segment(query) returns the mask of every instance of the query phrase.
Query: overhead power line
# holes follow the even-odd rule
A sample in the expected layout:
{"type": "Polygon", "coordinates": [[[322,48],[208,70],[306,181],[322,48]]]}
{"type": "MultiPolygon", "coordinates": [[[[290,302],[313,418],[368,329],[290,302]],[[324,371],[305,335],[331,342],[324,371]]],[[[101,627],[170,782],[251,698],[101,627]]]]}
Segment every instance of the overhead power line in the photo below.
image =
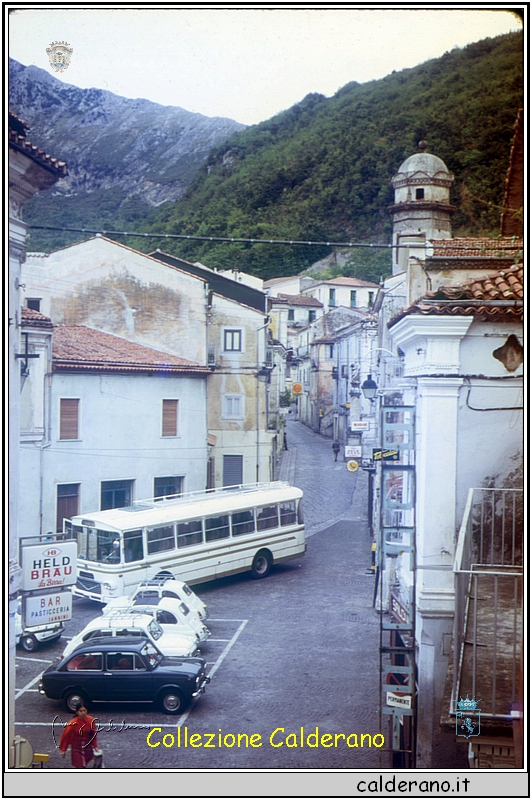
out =
{"type": "MultiPolygon", "coordinates": [[[[484,238],[478,245],[468,240],[467,244],[452,244],[453,239],[445,240],[444,244],[435,245],[429,240],[420,243],[396,244],[323,241],[299,240],[263,239],[252,238],[207,236],[182,234],[152,233],[76,228],[28,224],[27,228],[64,232],[81,233],[105,236],[127,236],[156,239],[192,240],[210,242],[262,244],[271,245],[294,245],[347,248],[393,249],[420,249],[429,251],[434,247],[463,252],[465,249],[478,251],[480,255],[494,255],[487,250],[484,238]]],[[[514,248],[506,248],[508,258],[514,257],[516,253],[520,253],[522,248],[522,240],[517,240],[514,248]]],[[[496,237],[492,241],[497,242],[496,237]]]]}
{"type": "Polygon", "coordinates": [[[132,232],[107,230],[99,230],[83,228],[69,228],[31,224],[27,226],[31,229],[51,230],[65,232],[86,233],[95,235],[112,236],[132,236],[144,238],[190,240],[213,242],[261,244],[274,245],[288,245],[321,246],[351,248],[362,247],[376,249],[389,249],[407,247],[419,247],[424,249],[425,245],[397,245],[377,243],[365,243],[322,241],[263,239],[232,237],[223,237],[177,234],[132,232]]]}

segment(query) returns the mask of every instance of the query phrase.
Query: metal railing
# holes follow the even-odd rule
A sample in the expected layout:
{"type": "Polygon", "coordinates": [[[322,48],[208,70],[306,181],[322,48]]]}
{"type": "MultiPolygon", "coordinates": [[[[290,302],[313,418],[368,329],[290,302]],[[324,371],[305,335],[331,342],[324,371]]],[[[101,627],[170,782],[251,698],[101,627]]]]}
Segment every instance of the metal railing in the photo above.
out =
{"type": "Polygon", "coordinates": [[[519,701],[523,689],[520,685],[523,636],[523,491],[518,489],[472,488],[469,493],[458,538],[453,568],[455,580],[454,652],[453,693],[451,701],[451,713],[455,708],[454,703],[465,696],[480,698],[481,716],[509,719],[513,705],[519,701]]]}

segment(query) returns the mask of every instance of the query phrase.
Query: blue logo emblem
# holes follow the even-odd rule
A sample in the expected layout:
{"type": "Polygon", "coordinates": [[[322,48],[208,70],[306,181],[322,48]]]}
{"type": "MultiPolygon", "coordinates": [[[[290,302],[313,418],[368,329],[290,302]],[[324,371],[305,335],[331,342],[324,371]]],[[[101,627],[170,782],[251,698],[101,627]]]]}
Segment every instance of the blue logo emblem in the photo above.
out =
{"type": "Polygon", "coordinates": [[[474,736],[478,736],[480,732],[480,714],[481,710],[478,705],[480,701],[470,697],[466,693],[466,699],[461,699],[455,703],[456,721],[456,735],[465,737],[467,739],[474,736]]]}

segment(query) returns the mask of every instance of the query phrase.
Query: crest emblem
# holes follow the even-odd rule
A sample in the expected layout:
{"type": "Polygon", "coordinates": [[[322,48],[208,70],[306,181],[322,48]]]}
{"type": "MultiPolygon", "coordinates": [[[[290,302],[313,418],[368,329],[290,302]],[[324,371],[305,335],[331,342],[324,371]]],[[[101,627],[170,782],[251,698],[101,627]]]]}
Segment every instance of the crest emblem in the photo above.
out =
{"type": "Polygon", "coordinates": [[[62,72],[68,68],[73,51],[73,48],[67,43],[63,41],[52,42],[46,50],[48,55],[51,67],[57,72],[62,72]]]}
{"type": "Polygon", "coordinates": [[[474,697],[470,699],[466,693],[466,699],[461,699],[455,703],[456,721],[456,735],[465,737],[467,739],[474,736],[478,736],[480,732],[480,714],[481,710],[478,706],[480,700],[476,700],[474,697]]]}

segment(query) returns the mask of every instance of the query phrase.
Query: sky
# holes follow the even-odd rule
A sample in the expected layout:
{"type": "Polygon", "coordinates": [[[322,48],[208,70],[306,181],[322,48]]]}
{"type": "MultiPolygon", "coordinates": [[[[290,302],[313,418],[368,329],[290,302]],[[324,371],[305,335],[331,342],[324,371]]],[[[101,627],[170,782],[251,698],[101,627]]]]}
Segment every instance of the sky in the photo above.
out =
{"type": "Polygon", "coordinates": [[[165,105],[177,106],[209,116],[224,116],[249,125],[268,119],[315,91],[329,97],[350,81],[367,82],[442,55],[455,47],[521,29],[521,22],[508,8],[520,6],[501,3],[496,11],[493,6],[457,5],[441,9],[418,4],[365,7],[360,6],[271,8],[187,7],[176,5],[119,7],[17,6],[9,13],[8,39],[10,56],[25,65],[36,65],[63,82],[83,88],[98,87],[129,98],[143,98],[165,105]],[[54,73],[45,50],[54,41],[65,41],[74,49],[70,64],[63,73],[54,73]]]}

